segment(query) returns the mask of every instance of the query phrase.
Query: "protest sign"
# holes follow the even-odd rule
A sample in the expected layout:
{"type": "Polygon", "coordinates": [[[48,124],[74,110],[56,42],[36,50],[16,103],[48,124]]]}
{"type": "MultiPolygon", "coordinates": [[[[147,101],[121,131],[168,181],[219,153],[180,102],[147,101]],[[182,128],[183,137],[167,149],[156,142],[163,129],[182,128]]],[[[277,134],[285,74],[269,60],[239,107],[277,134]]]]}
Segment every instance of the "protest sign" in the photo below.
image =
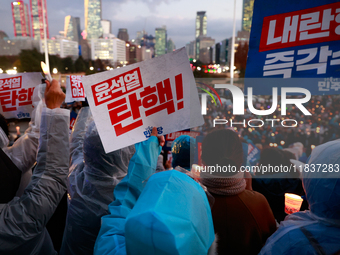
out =
{"type": "Polygon", "coordinates": [[[33,91],[37,85],[41,84],[42,75],[38,72],[34,73],[21,73],[14,75],[0,74],[0,113],[6,118],[31,118],[31,112],[33,111],[32,100],[33,91]]]}
{"type": "Polygon", "coordinates": [[[194,131],[189,130],[191,129],[188,129],[184,130],[171,133],[166,135],[165,140],[165,145],[163,147],[164,151],[165,150],[171,151],[171,147],[174,140],[180,136],[183,135],[187,135],[192,137],[195,138],[200,135],[200,132],[194,131]]]}
{"type": "Polygon", "coordinates": [[[81,80],[82,75],[72,75],[66,77],[66,96],[65,101],[66,103],[70,103],[76,101],[85,101],[85,93],[81,80]]]}
{"type": "Polygon", "coordinates": [[[185,129],[202,125],[204,123],[200,107],[196,85],[185,48],[170,53],[147,61],[126,66],[126,67],[88,76],[82,77],[82,81],[95,122],[104,148],[107,153],[147,139],[150,135],[153,126],[158,127],[158,134],[163,135],[185,129]]]}
{"type": "Polygon", "coordinates": [[[245,79],[245,93],[248,87],[255,87],[253,94],[271,95],[272,91],[272,87],[302,87],[308,89],[312,95],[335,94],[339,94],[340,90],[340,2],[336,0],[313,1],[307,0],[295,1],[297,0],[256,0],[254,4],[252,27],[250,38],[246,72],[246,78],[258,78],[256,79],[245,79]]]}

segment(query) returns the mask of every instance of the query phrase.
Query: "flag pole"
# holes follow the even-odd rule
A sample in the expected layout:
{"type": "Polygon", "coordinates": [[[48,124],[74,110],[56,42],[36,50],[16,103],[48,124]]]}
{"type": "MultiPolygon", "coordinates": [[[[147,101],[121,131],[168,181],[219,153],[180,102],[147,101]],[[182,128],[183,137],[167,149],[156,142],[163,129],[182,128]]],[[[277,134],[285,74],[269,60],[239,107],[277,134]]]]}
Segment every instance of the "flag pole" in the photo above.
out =
{"type": "Polygon", "coordinates": [[[234,73],[234,65],[235,49],[235,45],[236,21],[236,0],[234,0],[234,4],[233,21],[233,31],[232,38],[231,53],[230,70],[230,80],[231,78],[230,84],[233,85],[234,73]]]}

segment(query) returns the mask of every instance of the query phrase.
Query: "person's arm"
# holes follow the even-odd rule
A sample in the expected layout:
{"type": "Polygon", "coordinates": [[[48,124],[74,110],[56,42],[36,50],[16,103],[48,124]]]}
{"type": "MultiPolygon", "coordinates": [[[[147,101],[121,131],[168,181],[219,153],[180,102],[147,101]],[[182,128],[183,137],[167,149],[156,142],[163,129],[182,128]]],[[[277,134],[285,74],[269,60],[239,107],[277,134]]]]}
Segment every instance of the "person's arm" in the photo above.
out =
{"type": "Polygon", "coordinates": [[[45,85],[41,84],[36,87],[34,91],[32,100],[34,109],[31,115],[31,121],[29,122],[29,126],[25,132],[25,134],[18,138],[13,145],[8,147],[2,149],[23,174],[31,169],[36,160],[39,141],[41,116],[43,105],[42,97],[43,98],[42,92],[44,89],[45,85]]]}
{"type": "Polygon", "coordinates": [[[102,225],[95,244],[94,253],[102,255],[107,254],[126,254],[125,245],[125,226],[126,218],[133,208],[143,189],[145,180],[155,172],[157,163],[158,156],[161,150],[161,146],[164,145],[164,137],[162,136],[157,138],[157,129],[154,127],[150,139],[135,145],[136,151],[129,164],[127,176],[117,185],[114,191],[115,200],[109,206],[109,210],[110,214],[102,217],[102,225]]]}
{"type": "Polygon", "coordinates": [[[53,80],[51,86],[48,82],[45,93],[46,107],[42,113],[40,135],[40,141],[36,167],[30,183],[21,197],[14,199],[3,207],[0,214],[0,252],[12,250],[20,246],[38,236],[44,229],[48,221],[54,212],[66,190],[66,181],[69,165],[69,144],[68,139],[69,117],[69,111],[59,108],[66,95],[61,91],[58,81],[53,80]]]}

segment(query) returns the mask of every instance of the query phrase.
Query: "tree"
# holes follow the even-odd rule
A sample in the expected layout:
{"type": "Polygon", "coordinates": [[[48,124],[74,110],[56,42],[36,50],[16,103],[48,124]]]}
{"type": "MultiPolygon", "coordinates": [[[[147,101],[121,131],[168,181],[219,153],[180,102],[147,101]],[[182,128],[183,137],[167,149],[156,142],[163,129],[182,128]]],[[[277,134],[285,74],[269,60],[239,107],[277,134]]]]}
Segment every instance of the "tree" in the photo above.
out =
{"type": "Polygon", "coordinates": [[[75,72],[75,70],[72,58],[70,57],[65,57],[67,58],[63,58],[62,61],[63,67],[61,71],[63,73],[71,73],[75,72]]]}
{"type": "Polygon", "coordinates": [[[38,51],[35,47],[33,50],[22,50],[19,55],[20,63],[21,63],[21,67],[19,71],[22,72],[26,71],[27,72],[41,72],[41,61],[44,61],[44,55],[39,52],[38,51]]]}
{"type": "Polygon", "coordinates": [[[76,60],[74,64],[75,70],[77,72],[86,72],[87,67],[86,64],[86,63],[82,57],[83,56],[79,56],[77,60],[76,60]]]}

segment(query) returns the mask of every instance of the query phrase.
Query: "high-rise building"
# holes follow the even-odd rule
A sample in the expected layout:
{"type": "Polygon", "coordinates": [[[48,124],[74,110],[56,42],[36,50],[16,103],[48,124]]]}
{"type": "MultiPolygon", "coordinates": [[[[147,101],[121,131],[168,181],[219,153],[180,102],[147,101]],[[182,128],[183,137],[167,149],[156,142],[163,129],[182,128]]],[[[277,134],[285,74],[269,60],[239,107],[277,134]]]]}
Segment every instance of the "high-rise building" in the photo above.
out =
{"type": "Polygon", "coordinates": [[[48,20],[47,9],[46,0],[30,0],[31,12],[32,32],[32,37],[35,39],[44,39],[44,30],[43,15],[45,16],[46,28],[46,35],[48,39],[49,37],[49,31],[48,20]],[[43,8],[42,4],[44,3],[44,15],[43,12],[43,8]]]}
{"type": "Polygon", "coordinates": [[[12,12],[14,29],[14,33],[15,37],[29,37],[31,36],[30,29],[30,23],[28,6],[26,3],[25,5],[23,1],[19,1],[15,2],[11,3],[12,8],[12,12]]]}
{"type": "Polygon", "coordinates": [[[101,0],[84,0],[85,10],[85,23],[86,39],[96,39],[102,36],[103,34],[103,29],[101,23],[102,18],[101,15],[101,0]]]}
{"type": "Polygon", "coordinates": [[[199,36],[196,40],[195,50],[196,50],[195,54],[195,58],[200,60],[201,62],[206,63],[207,63],[208,55],[210,53],[207,53],[210,48],[211,47],[215,44],[215,40],[210,37],[203,36],[199,36]]]}
{"type": "Polygon", "coordinates": [[[128,31],[126,28],[120,28],[118,32],[118,33],[117,37],[122,40],[127,42],[128,40],[129,42],[129,38],[128,31]]]}
{"type": "Polygon", "coordinates": [[[195,45],[196,47],[195,41],[191,41],[191,42],[186,44],[186,50],[189,57],[189,58],[194,59],[195,59],[195,45]]]}
{"type": "Polygon", "coordinates": [[[167,31],[165,26],[161,27],[163,28],[156,28],[155,31],[155,41],[156,39],[155,46],[155,57],[163,55],[167,53],[167,31]]]}
{"type": "Polygon", "coordinates": [[[103,33],[104,35],[111,34],[111,21],[109,20],[101,20],[101,24],[103,29],[103,33]]]}
{"type": "Polygon", "coordinates": [[[65,17],[64,32],[64,36],[66,39],[78,42],[79,45],[81,37],[80,22],[80,18],[78,17],[73,17],[69,15],[65,17]]]}
{"type": "MultiPolygon", "coordinates": [[[[247,43],[247,44],[249,43],[250,33],[247,31],[238,31],[237,35],[235,38],[235,43],[234,54],[236,53],[238,48],[241,44],[243,45],[247,43]]],[[[229,41],[230,43],[227,44],[227,54],[226,52],[227,56],[228,54],[227,61],[230,62],[231,58],[231,53],[232,53],[231,49],[232,45],[232,38],[230,38],[229,41]]],[[[228,63],[229,66],[230,63],[228,63]]]]}
{"type": "Polygon", "coordinates": [[[167,43],[167,52],[169,53],[175,50],[176,48],[175,44],[174,43],[171,38],[170,38],[167,43]]]}
{"type": "Polygon", "coordinates": [[[254,0],[243,0],[243,4],[242,21],[242,31],[245,31],[250,32],[251,28],[253,12],[254,0]]]}
{"type": "Polygon", "coordinates": [[[206,36],[207,34],[207,19],[206,12],[204,11],[199,11],[198,13],[197,11],[196,22],[196,31],[195,36],[196,38],[200,36],[206,36]]]}
{"type": "Polygon", "coordinates": [[[122,65],[126,64],[126,42],[121,40],[117,38],[112,38],[104,39],[106,38],[102,38],[98,39],[91,39],[91,58],[92,60],[99,59],[104,60],[108,60],[115,66],[122,65]]]}

